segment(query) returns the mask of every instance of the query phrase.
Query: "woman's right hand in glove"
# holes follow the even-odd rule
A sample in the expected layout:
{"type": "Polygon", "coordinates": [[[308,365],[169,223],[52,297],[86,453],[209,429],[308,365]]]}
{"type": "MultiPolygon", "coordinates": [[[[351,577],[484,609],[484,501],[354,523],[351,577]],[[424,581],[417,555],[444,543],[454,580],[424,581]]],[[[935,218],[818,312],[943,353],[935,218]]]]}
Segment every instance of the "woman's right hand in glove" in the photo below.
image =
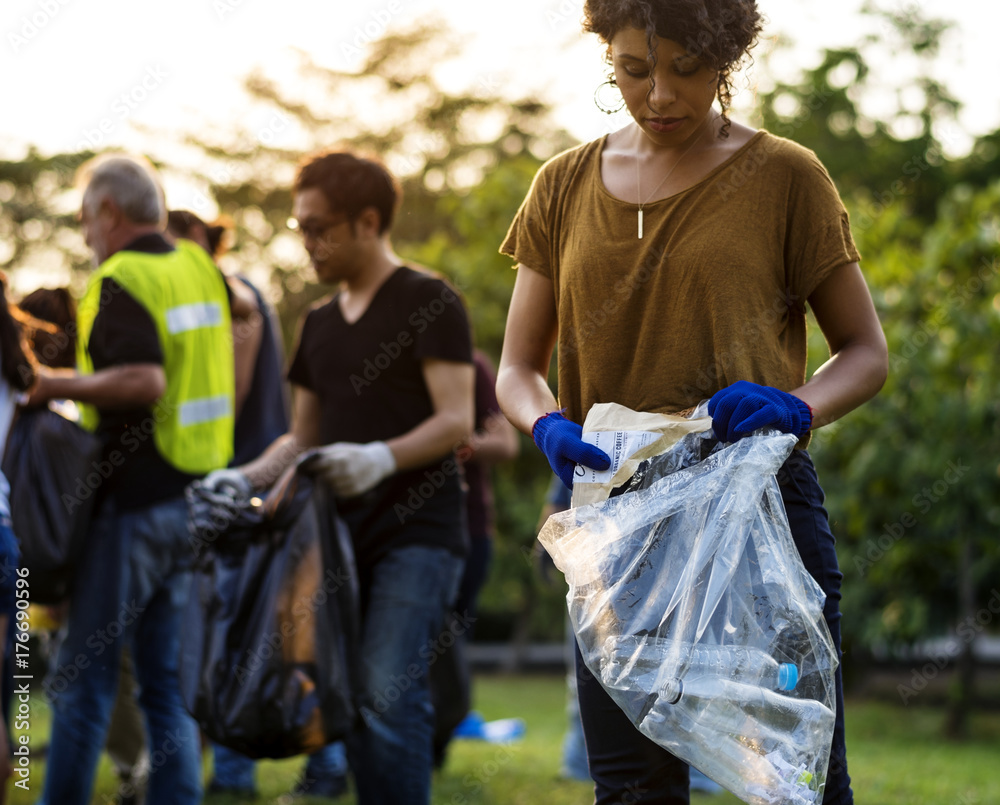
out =
{"type": "Polygon", "coordinates": [[[536,445],[546,456],[553,470],[567,487],[572,490],[575,465],[580,464],[599,471],[608,470],[611,465],[611,458],[596,446],[588,444],[582,440],[582,427],[564,417],[558,412],[550,412],[536,420],[532,428],[532,437],[536,445]]]}

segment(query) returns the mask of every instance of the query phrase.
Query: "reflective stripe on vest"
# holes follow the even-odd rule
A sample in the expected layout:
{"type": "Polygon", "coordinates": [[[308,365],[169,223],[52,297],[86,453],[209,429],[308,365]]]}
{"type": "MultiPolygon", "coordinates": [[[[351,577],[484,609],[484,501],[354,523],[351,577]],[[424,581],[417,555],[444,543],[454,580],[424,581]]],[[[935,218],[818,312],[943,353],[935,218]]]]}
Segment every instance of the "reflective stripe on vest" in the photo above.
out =
{"type": "Polygon", "coordinates": [[[232,416],[232,401],[228,395],[220,395],[214,397],[190,400],[181,403],[179,410],[179,421],[182,426],[190,426],[205,423],[232,416]]]}
{"type": "Polygon", "coordinates": [[[166,311],[167,328],[169,333],[173,335],[204,327],[212,327],[220,325],[223,317],[221,307],[218,303],[193,303],[172,308],[166,311]]]}

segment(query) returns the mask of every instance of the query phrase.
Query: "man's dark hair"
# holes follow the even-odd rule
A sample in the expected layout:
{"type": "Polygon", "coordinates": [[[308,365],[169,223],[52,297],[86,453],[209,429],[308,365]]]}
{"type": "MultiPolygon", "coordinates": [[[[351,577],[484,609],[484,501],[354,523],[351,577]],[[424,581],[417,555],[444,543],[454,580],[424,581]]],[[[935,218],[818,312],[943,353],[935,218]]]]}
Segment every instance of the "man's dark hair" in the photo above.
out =
{"type": "Polygon", "coordinates": [[[381,163],[371,157],[360,157],[345,151],[330,151],[308,157],[300,164],[293,188],[295,194],[310,188],[320,189],[326,199],[332,212],[345,214],[352,223],[365,209],[372,207],[378,211],[380,218],[379,235],[390,230],[401,195],[401,191],[395,179],[381,163]]]}
{"type": "Polygon", "coordinates": [[[718,73],[717,96],[721,106],[724,125],[720,135],[728,136],[729,121],[727,113],[732,101],[731,75],[738,70],[756,44],[763,25],[763,19],[757,8],[756,0],[585,0],[583,25],[586,31],[597,34],[609,47],[607,57],[610,62],[610,41],[623,28],[634,27],[646,32],[650,58],[655,65],[656,39],[669,39],[684,47],[690,55],[718,73]]]}
{"type": "Polygon", "coordinates": [[[226,216],[219,217],[213,224],[207,223],[193,212],[186,210],[169,210],[167,214],[167,231],[174,236],[191,239],[192,230],[199,227],[204,230],[209,248],[208,252],[213,259],[217,259],[226,253],[228,244],[224,242],[232,228],[232,221],[226,216]]]}

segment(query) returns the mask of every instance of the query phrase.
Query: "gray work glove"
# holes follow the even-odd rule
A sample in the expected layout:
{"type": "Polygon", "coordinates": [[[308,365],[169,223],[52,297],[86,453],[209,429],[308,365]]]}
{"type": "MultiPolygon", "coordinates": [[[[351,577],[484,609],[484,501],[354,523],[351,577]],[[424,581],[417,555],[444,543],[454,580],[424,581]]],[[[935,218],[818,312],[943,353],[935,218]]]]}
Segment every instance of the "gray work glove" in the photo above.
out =
{"type": "Polygon", "coordinates": [[[396,470],[396,462],[393,453],[385,442],[378,441],[365,444],[338,442],[318,449],[314,465],[317,473],[327,481],[337,496],[347,498],[358,496],[370,490],[396,470]]]}

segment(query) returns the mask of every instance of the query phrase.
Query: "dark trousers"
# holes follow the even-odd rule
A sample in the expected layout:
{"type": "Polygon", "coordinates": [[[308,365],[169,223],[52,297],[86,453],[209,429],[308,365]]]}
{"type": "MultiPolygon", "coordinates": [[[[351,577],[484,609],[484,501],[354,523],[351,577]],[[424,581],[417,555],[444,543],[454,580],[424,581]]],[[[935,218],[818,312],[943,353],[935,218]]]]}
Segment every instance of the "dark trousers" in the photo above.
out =
{"type": "Polygon", "coordinates": [[[435,712],[434,748],[436,765],[441,766],[453,731],[469,713],[471,703],[471,673],[466,648],[473,632],[479,593],[486,581],[492,556],[492,538],[486,534],[473,535],[457,599],[446,625],[456,636],[455,644],[443,652],[431,669],[430,680],[435,712]]]}
{"type": "MultiPolygon", "coordinates": [[[[689,805],[688,765],[640,733],[585,666],[577,646],[576,659],[580,707],[591,774],[595,782],[595,805],[630,803],[665,805],[689,805]]],[[[805,567],[826,594],[824,614],[839,658],[841,641],[839,604],[842,574],[839,570],[834,540],[823,504],[824,496],[808,452],[796,449],[779,471],[778,480],[793,539],[805,567]]],[[[853,800],[846,760],[842,679],[839,665],[836,674],[836,719],[823,805],[852,805],[853,800]]]]}

